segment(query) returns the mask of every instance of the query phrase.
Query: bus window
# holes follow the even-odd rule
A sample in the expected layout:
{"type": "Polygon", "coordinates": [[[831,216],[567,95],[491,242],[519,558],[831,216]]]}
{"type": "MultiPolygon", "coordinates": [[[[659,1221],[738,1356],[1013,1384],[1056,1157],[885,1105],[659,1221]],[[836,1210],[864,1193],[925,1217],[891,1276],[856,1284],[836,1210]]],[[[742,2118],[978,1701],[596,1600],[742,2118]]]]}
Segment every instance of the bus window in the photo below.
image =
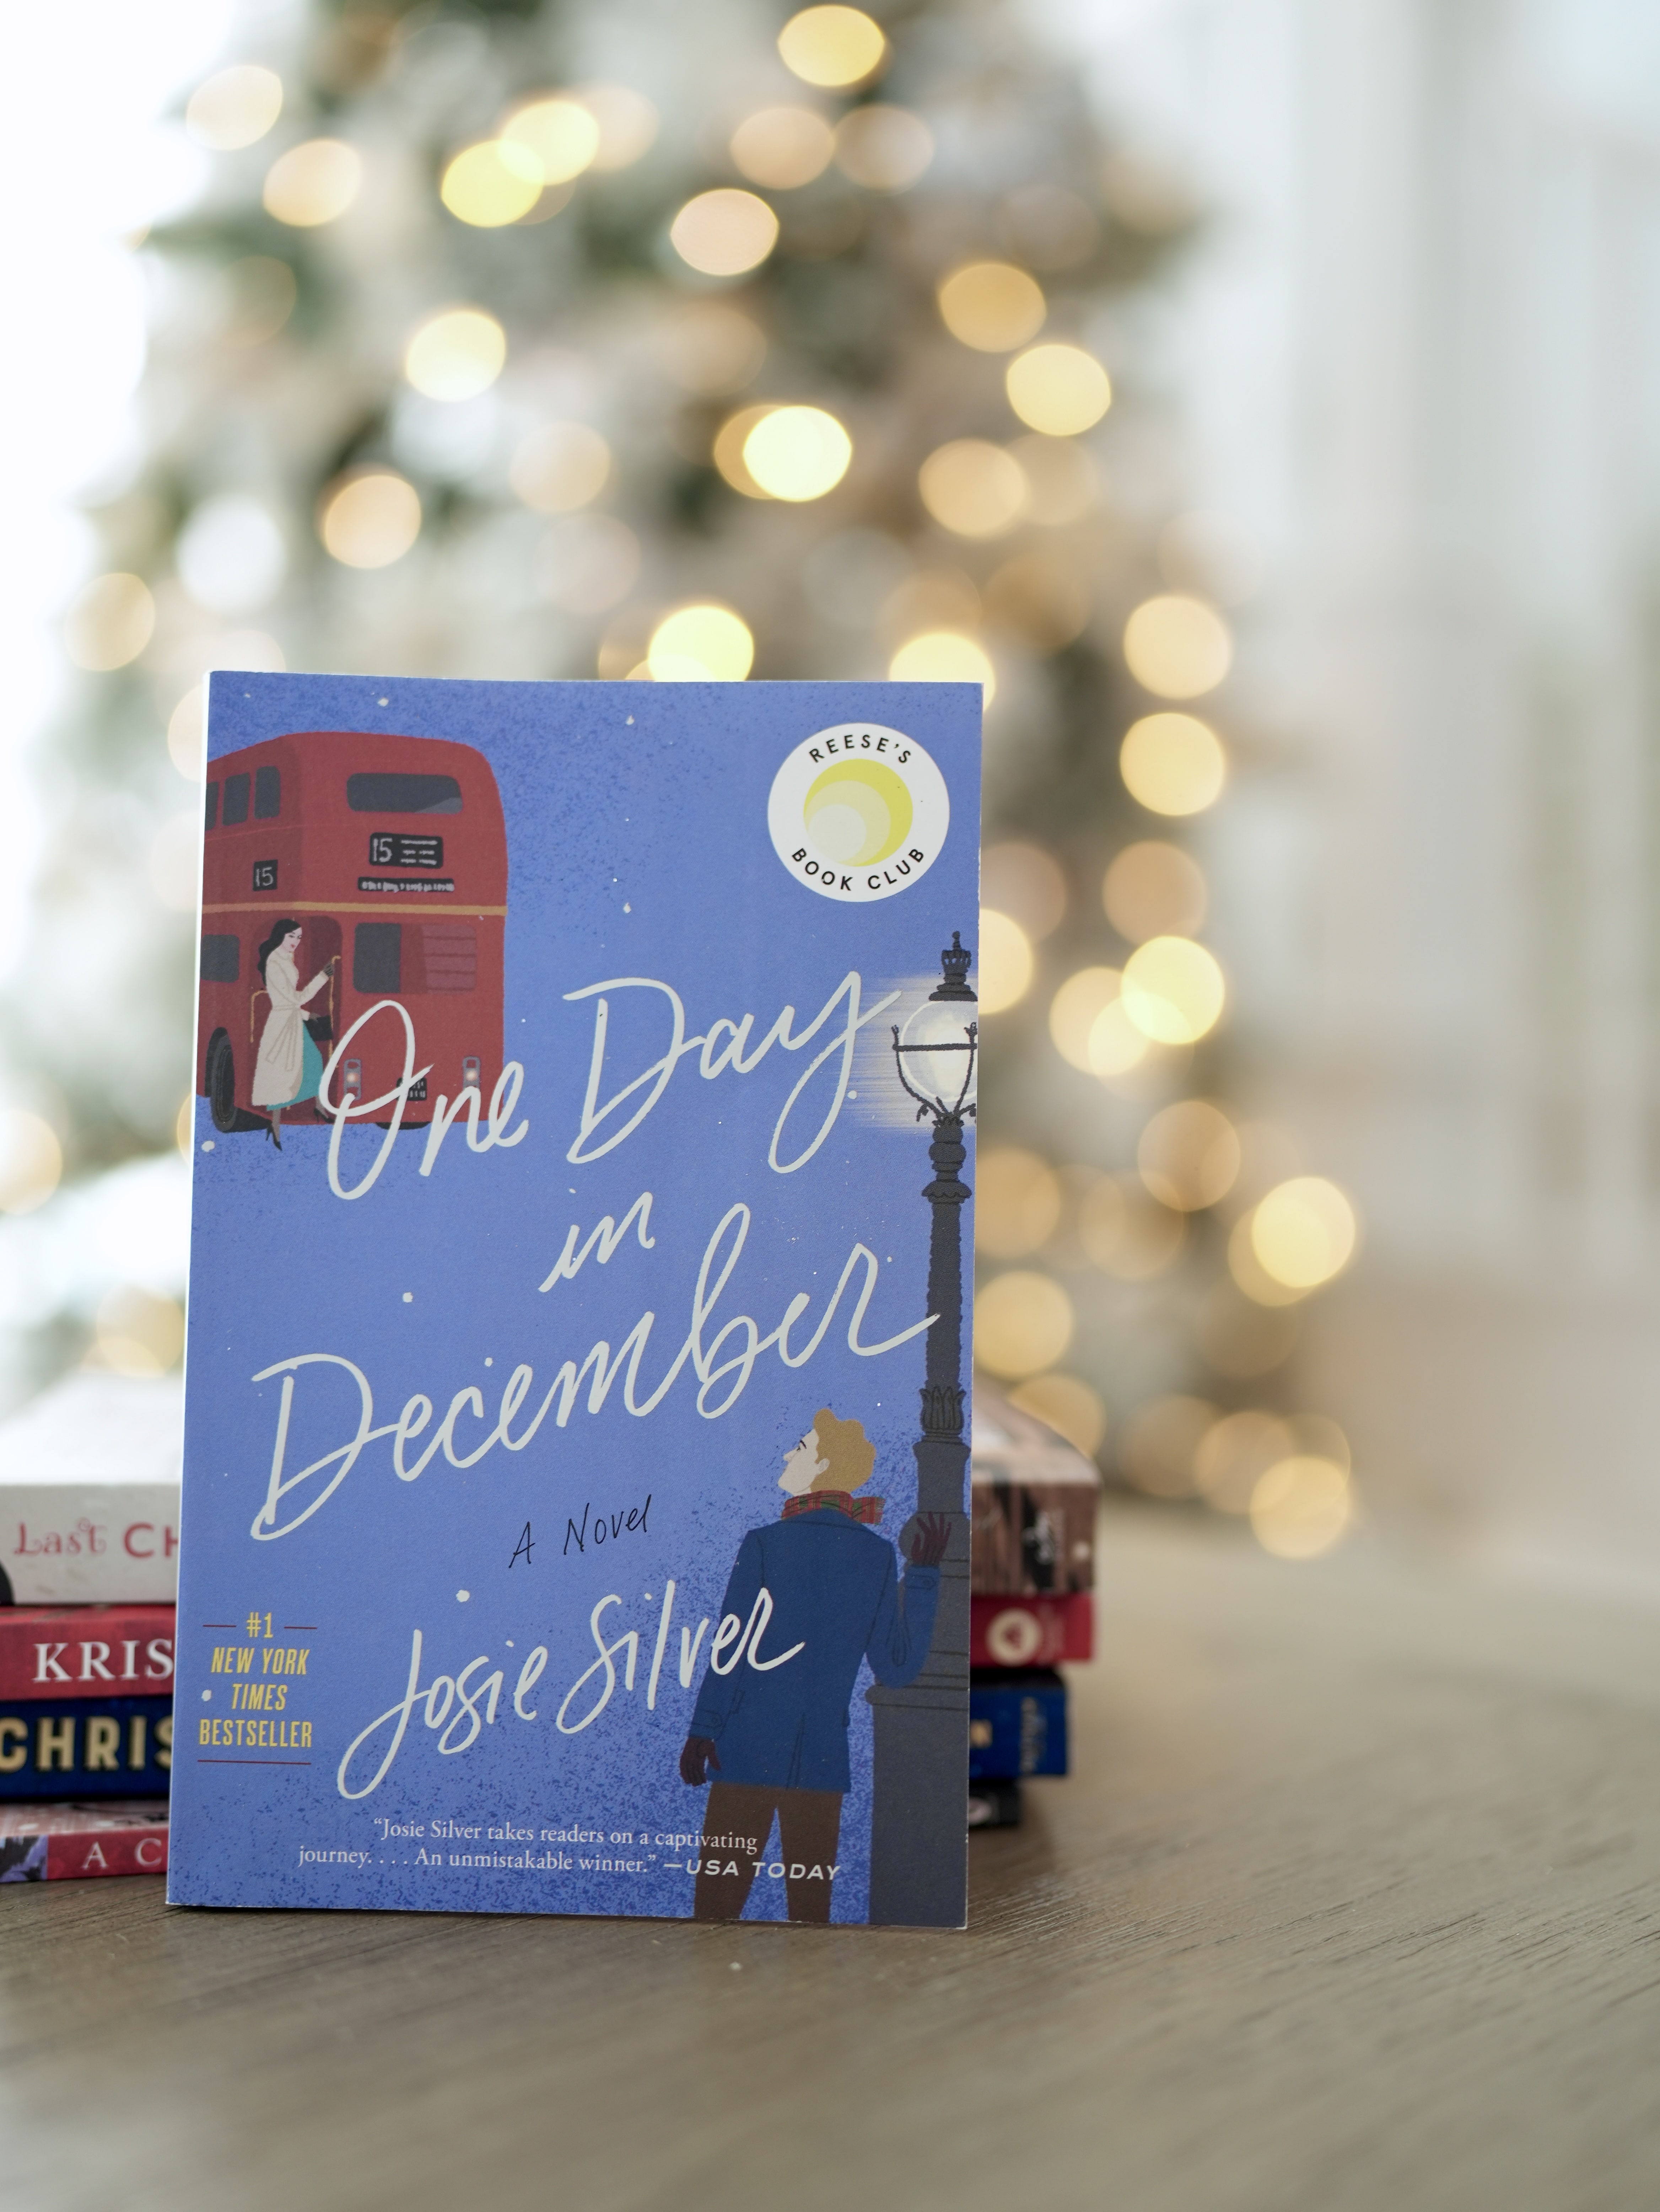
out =
{"type": "Polygon", "coordinates": [[[276,817],[280,814],[282,779],[280,769],[275,766],[261,766],[256,771],[254,790],[254,814],[257,820],[276,817]]]}
{"type": "Polygon", "coordinates": [[[222,822],[227,826],[243,823],[248,819],[251,780],[250,775],[245,772],[227,776],[224,781],[222,822]]]}
{"type": "Polygon", "coordinates": [[[233,933],[204,933],[201,945],[201,980],[205,982],[236,982],[239,975],[239,939],[233,933]]]}
{"type": "Polygon", "coordinates": [[[206,787],[206,805],[205,825],[207,830],[212,831],[217,824],[220,787],[217,781],[209,781],[206,787]]]}
{"type": "Polygon", "coordinates": [[[398,993],[402,987],[402,925],[395,923],[371,922],[357,924],[354,934],[352,982],[354,990],[367,994],[398,993]]]}
{"type": "Polygon", "coordinates": [[[477,963],[476,933],[470,925],[421,924],[425,988],[429,992],[471,992],[476,988],[477,963]]]}
{"type": "Polygon", "coordinates": [[[347,803],[351,811],[377,813],[428,814],[457,814],[463,810],[460,784],[451,776],[402,773],[357,773],[347,779],[347,803]]]}

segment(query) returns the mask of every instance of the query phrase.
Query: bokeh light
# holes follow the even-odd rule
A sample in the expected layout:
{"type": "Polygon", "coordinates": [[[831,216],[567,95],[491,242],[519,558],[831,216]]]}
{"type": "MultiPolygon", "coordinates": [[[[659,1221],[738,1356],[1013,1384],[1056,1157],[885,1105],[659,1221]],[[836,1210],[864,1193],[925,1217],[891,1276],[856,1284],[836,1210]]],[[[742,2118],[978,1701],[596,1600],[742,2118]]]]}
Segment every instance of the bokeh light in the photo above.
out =
{"type": "Polygon", "coordinates": [[[990,706],[997,689],[994,668],[988,655],[975,641],[959,633],[934,629],[922,634],[903,643],[891,658],[888,674],[894,680],[974,683],[982,686],[984,705],[990,706]]]}
{"type": "Polygon", "coordinates": [[[319,538],[330,556],[348,568],[374,569],[386,567],[407,553],[419,535],[422,520],[420,499],[415,487],[399,474],[383,469],[369,469],[336,478],[318,501],[317,526],[319,538]]]}
{"type": "Polygon", "coordinates": [[[1103,1009],[1091,1024],[1086,1046],[1089,1072],[1106,1082],[1142,1066],[1151,1049],[1151,1041],[1130,1019],[1121,996],[1103,1009]]]}
{"type": "Polygon", "coordinates": [[[1217,1510],[1237,1515],[1247,1514],[1257,1482],[1270,1468],[1297,1453],[1297,1439],[1288,1421],[1263,1409],[1245,1409],[1227,1414],[1211,1425],[1197,1445],[1193,1462],[1194,1480],[1200,1494],[1217,1510]]]}
{"type": "Polygon", "coordinates": [[[711,456],[719,474],[733,488],[750,498],[763,500],[772,496],[751,473],[744,453],[750,434],[777,408],[778,402],[766,402],[747,406],[729,417],[722,425],[714,440],[711,456]]]}
{"type": "Polygon", "coordinates": [[[1120,971],[1106,967],[1091,966],[1075,972],[1061,984],[1051,1000],[1048,1019],[1051,1037],[1063,1059],[1080,1072],[1091,1073],[1090,1035],[1100,1015],[1119,999],[1123,984],[1120,971]]]}
{"type": "Polygon", "coordinates": [[[156,605],[148,586],[138,575],[114,571],[94,579],[78,593],[64,616],[64,646],[70,659],[81,668],[105,672],[127,665],[142,653],[154,632],[156,605]]]}
{"type": "Polygon", "coordinates": [[[1031,941],[1040,942],[1052,933],[1064,917],[1067,902],[1065,874],[1050,853],[1025,841],[1010,840],[987,848],[982,857],[981,894],[984,902],[1015,920],[1031,941]]]}
{"type": "Polygon", "coordinates": [[[1207,1100],[1185,1100],[1164,1108],[1148,1121],[1137,1144],[1137,1166],[1149,1193],[1163,1205],[1182,1212],[1194,1212],[1215,1205],[1233,1187],[1239,1176],[1242,1154],[1238,1132],[1227,1115],[1207,1100]]]}
{"type": "Polygon", "coordinates": [[[1221,968],[1207,949],[1184,937],[1160,935],[1143,943],[1126,961],[1123,979],[1124,1005],[1130,1019],[1149,1038],[1164,1044],[1190,1044],[1208,1034],[1220,1018],[1227,997],[1221,968]]]}
{"type": "Polygon", "coordinates": [[[1046,437],[1034,433],[1015,438],[1007,448],[1024,471],[1029,486],[1027,520],[1044,526],[1063,526],[1083,519],[1098,507],[1101,493],[1095,465],[1087,449],[1072,440],[1046,437]]]}
{"type": "Polygon", "coordinates": [[[999,1012],[1021,1001],[1029,988],[1034,970],[1034,960],[1031,942],[1018,921],[997,909],[982,905],[979,913],[977,988],[981,1013],[987,1015],[999,1012]]]}
{"type": "Polygon", "coordinates": [[[1032,429],[1051,436],[1074,436],[1094,425],[1106,412],[1112,402],[1111,383],[1105,368],[1095,357],[1081,348],[1065,343],[1047,343],[1029,349],[1010,362],[1005,379],[1009,402],[1018,417],[1032,429]]]}
{"type": "Polygon", "coordinates": [[[809,7],[789,19],[778,36],[778,50],[787,68],[803,82],[825,88],[854,86],[869,78],[879,69],[887,52],[887,41],[878,24],[861,9],[834,4],[809,7]]]}
{"type": "Polygon", "coordinates": [[[741,681],[748,675],[754,660],[754,641],[748,625],[730,609],[716,603],[699,603],[676,610],[658,624],[652,633],[646,657],[652,678],[659,681],[741,681]]]}
{"type": "Polygon", "coordinates": [[[868,190],[892,194],[906,191],[924,175],[932,161],[935,148],[934,136],[922,118],[902,107],[876,103],[854,108],[840,123],[835,133],[835,161],[843,173],[868,190]]]}
{"type": "Polygon", "coordinates": [[[500,159],[510,167],[512,155],[529,155],[539,173],[539,186],[566,183],[592,167],[602,144],[602,126],[588,103],[575,99],[557,96],[533,100],[516,108],[501,131],[500,159]]]}
{"type": "Polygon", "coordinates": [[[591,164],[594,170],[610,173],[630,166],[647,153],[657,137],[660,118],[653,103],[633,88],[615,82],[586,83],[574,94],[592,116],[598,128],[598,143],[591,164]]]}
{"type": "Polygon", "coordinates": [[[852,459],[853,446],[845,428],[833,414],[815,407],[792,404],[767,410],[744,438],[742,457],[749,475],[763,491],[776,499],[801,503],[823,497],[842,480],[852,459]]]}
{"type": "Polygon", "coordinates": [[[282,584],[288,568],[287,548],[278,523],[262,502],[245,495],[226,495],[206,500],[195,508],[180,531],[174,552],[179,579],[193,602],[211,612],[232,615],[253,611],[267,605],[282,584]]]}
{"type": "MultiPolygon", "coordinates": [[[[444,172],[439,188],[442,203],[459,221],[477,228],[501,227],[520,220],[540,199],[546,179],[542,162],[528,147],[506,137],[471,146],[452,158],[444,172]]],[[[591,121],[584,111],[573,108],[596,137],[591,121]]]]}
{"type": "Polygon", "coordinates": [[[187,132],[197,143],[215,151],[234,151],[256,143],[270,131],[280,115],[284,100],[282,79],[270,69],[242,64],[219,71],[197,88],[187,104],[185,120],[187,132]]]}
{"type": "Polygon", "coordinates": [[[1331,1549],[1343,1534],[1352,1518],[1353,1505],[1350,1480],[1345,1469],[1330,1460],[1312,1455],[1296,1455],[1280,1462],[1263,1474],[1253,1491],[1249,1508],[1251,1528],[1265,1551],[1287,1560],[1311,1559],[1331,1549]]]}
{"type": "Polygon", "coordinates": [[[167,1372],[179,1363],[184,1347],[185,1318],[179,1305],[172,1298],[130,1284],[113,1290],[104,1297],[97,1309],[94,1344],[95,1364],[132,1376],[153,1376],[167,1372]]]}
{"type": "Polygon", "coordinates": [[[1126,1176],[1105,1176],[1091,1183],[1080,1202],[1077,1224],[1078,1239],[1088,1260],[1104,1273],[1120,1281],[1143,1282],[1164,1271],[1178,1257],[1187,1240],[1187,1217],[1157,1203],[1136,1179],[1126,1176]]]}
{"type": "Polygon", "coordinates": [[[1259,1266],[1273,1281],[1293,1291],[1309,1291],[1330,1280],[1348,1265],[1357,1243],[1358,1226],[1353,1206],[1343,1192],[1330,1181],[1318,1176],[1297,1176],[1275,1188],[1257,1205],[1251,1218],[1251,1247],[1259,1266]]]}
{"type": "Polygon", "coordinates": [[[30,1212],[45,1204],[56,1190],[63,1175],[63,1154],[58,1138],[51,1125],[38,1114],[19,1108],[0,1109],[0,1213],[16,1216],[30,1212]]]}
{"type": "Polygon", "coordinates": [[[1124,633],[1124,653],[1130,672],[1144,689],[1160,696],[1182,699],[1197,696],[1214,690],[1226,677],[1232,661],[1232,638],[1227,624],[1212,606],[1185,594],[1160,595],[1142,603],[1130,614],[1124,633]]]}
{"type": "Polygon", "coordinates": [[[1019,520],[1027,496],[1027,480],[1018,461],[1003,447],[980,439],[965,437],[937,448],[922,463],[918,483],[924,505],[934,520],[955,534],[972,538],[987,538],[1005,533],[1019,520]]]}
{"type": "Polygon", "coordinates": [[[760,110],[745,118],[734,131],[728,147],[735,167],[750,181],[773,189],[796,189],[816,179],[828,166],[835,149],[835,133],[827,120],[814,110],[791,106],[777,106],[760,110]]]}
{"type": "Polygon", "coordinates": [[[766,340],[760,327],[740,310],[713,301],[686,302],[663,324],[659,354],[668,374],[685,390],[700,396],[716,396],[740,390],[754,378],[766,354],[766,340]]]}
{"type": "Polygon", "coordinates": [[[1053,1235],[1060,1222],[1063,1203],[1061,1182],[1055,1172],[1039,1155],[1020,1147],[996,1145],[977,1153],[974,1184],[974,1239],[976,1249],[1002,1260],[1022,1258],[1039,1249],[1053,1235]]]}
{"type": "Polygon", "coordinates": [[[262,202],[271,216],[294,228],[316,228],[336,220],[347,211],[357,197],[362,183],[363,162],[356,149],[340,140],[322,137],[294,146],[278,158],[266,175],[262,202]]]}
{"type": "Polygon", "coordinates": [[[1196,861],[1183,849],[1162,841],[1143,841],[1123,848],[1107,868],[1102,884],[1102,904],[1107,918],[1119,934],[1136,945],[1158,935],[1190,935],[1203,925],[1208,904],[1204,878],[1196,861]]]}
{"type": "Polygon", "coordinates": [[[586,424],[570,421],[546,423],[527,434],[514,451],[509,471],[511,486],[524,504],[545,514],[572,512],[588,505],[604,487],[611,472],[612,457],[606,439],[586,424]]]}
{"type": "Polygon", "coordinates": [[[779,235],[778,218],[767,203],[751,192],[731,187],[719,187],[696,196],[682,206],[670,227],[670,241],[686,264],[703,274],[719,277],[742,274],[760,265],[771,252],[779,235]]]}
{"type": "Polygon", "coordinates": [[[979,260],[960,266],[943,279],[937,289],[938,308],[948,330],[962,343],[976,349],[990,352],[1012,351],[1028,342],[1042,326],[1048,309],[1042,289],[1027,271],[1007,262],[979,260]]]}
{"type": "Polygon", "coordinates": [[[1048,1276],[1030,1270],[1015,1270],[996,1277],[977,1293],[974,1304],[974,1336],[976,1361],[1002,1378],[1027,1376],[1054,1365],[1064,1354],[1073,1337],[1075,1320],[1071,1301],[1061,1285],[1048,1276]]]}
{"type": "Polygon", "coordinates": [[[1308,1294],[1306,1289],[1287,1286],[1268,1273],[1257,1256],[1252,1238],[1255,1207],[1241,1214],[1230,1230],[1227,1256],[1230,1276],[1239,1290],[1257,1306],[1273,1308],[1294,1304],[1308,1294]]]}
{"type": "Polygon", "coordinates": [[[1190,715],[1170,710],[1140,718],[1126,733],[1120,751],[1120,772],[1128,792],[1148,811],[1170,817],[1187,817],[1205,810],[1221,796],[1227,778],[1227,757],[1221,741],[1207,724],[1190,715]]]}
{"type": "Polygon", "coordinates": [[[505,331],[494,317],[480,309],[462,307],[443,311],[421,325],[409,341],[404,356],[404,374],[412,386],[430,398],[454,402],[473,398],[496,382],[507,357],[505,331]]]}
{"type": "Polygon", "coordinates": [[[1108,1410],[1099,1395],[1088,1383],[1068,1373],[1053,1371],[1033,1377],[1014,1387],[1009,1393],[1010,1401],[1050,1425],[1087,1456],[1094,1456],[1102,1444],[1108,1425],[1108,1410]]]}
{"type": "Polygon", "coordinates": [[[1131,1412],[1119,1431],[1116,1457],[1120,1472],[1138,1488],[1149,1495],[1169,1498],[1191,1496],[1195,1491],[1194,1462],[1199,1445],[1216,1418],[1216,1408],[1204,1400],[1184,1394],[1172,1394],[1149,1401],[1131,1412]]]}

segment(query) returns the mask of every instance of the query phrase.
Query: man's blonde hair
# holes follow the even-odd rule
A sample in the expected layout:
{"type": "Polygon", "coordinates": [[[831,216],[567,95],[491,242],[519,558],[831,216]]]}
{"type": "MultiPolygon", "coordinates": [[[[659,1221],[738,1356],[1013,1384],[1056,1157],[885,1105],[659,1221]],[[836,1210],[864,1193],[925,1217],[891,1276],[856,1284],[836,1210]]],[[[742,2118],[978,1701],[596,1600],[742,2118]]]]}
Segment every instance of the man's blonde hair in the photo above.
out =
{"type": "Polygon", "coordinates": [[[813,1426],[818,1446],[818,1457],[829,1462],[826,1473],[815,1476],[811,1486],[814,1490],[833,1490],[851,1493],[870,1478],[876,1452],[857,1418],[839,1419],[827,1407],[815,1413],[813,1426]]]}

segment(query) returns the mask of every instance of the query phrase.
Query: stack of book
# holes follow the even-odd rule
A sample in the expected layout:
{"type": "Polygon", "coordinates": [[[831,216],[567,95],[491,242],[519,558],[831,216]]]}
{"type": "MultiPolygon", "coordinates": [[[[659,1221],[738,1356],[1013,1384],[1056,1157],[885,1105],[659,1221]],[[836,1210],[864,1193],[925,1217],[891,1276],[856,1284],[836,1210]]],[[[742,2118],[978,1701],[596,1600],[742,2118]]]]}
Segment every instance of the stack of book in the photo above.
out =
{"type": "MultiPolygon", "coordinates": [[[[182,1413],[178,1384],[83,1373],[50,1390],[0,1430],[0,1882],[166,1870],[182,1413]]],[[[1068,1771],[1067,1690],[1059,1666],[1094,1656],[1093,1589],[1098,1474],[1091,1463],[1045,1425],[977,1381],[972,1425],[970,1771],[970,1826],[1016,1824],[1022,1779],[1068,1771]]]]}
{"type": "Polygon", "coordinates": [[[972,1544],[970,1747],[970,1826],[1014,1826],[1020,1819],[1021,1781],[1030,1777],[1064,1775],[1068,1769],[1067,1688],[1059,1664],[1093,1657],[1095,1524],[1100,1480],[1093,1464],[1057,1433],[976,1378],[971,1455],[972,1544]]]}
{"type": "Polygon", "coordinates": [[[182,1412],[178,1382],[83,1373],[50,1390],[0,1430],[0,1882],[165,1871],[172,1750],[177,1560],[182,1412]]]}

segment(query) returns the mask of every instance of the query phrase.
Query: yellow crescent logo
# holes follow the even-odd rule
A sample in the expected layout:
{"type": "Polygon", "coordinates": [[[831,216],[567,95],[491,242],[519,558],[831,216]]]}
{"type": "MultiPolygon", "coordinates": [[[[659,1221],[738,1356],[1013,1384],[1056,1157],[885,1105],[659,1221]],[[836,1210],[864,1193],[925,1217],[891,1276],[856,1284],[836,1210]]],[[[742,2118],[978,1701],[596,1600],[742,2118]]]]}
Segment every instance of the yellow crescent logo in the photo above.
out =
{"type": "Polygon", "coordinates": [[[827,859],[842,866],[863,866],[884,861],[896,852],[911,832],[913,811],[912,797],[902,778],[883,763],[857,758],[834,763],[813,781],[803,801],[803,817],[810,841],[827,859]]]}

